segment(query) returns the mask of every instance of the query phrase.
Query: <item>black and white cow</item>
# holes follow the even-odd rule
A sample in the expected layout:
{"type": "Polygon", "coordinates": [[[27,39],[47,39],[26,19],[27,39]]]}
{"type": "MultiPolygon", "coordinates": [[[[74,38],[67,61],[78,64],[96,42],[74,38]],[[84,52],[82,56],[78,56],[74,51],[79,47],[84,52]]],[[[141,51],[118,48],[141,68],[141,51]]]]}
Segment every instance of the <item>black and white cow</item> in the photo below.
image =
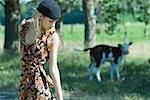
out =
{"type": "Polygon", "coordinates": [[[101,82],[100,70],[99,68],[100,64],[104,64],[107,60],[108,61],[111,63],[110,74],[110,79],[114,80],[113,79],[114,70],[115,72],[116,70],[117,80],[120,80],[120,67],[119,69],[123,56],[128,54],[129,53],[128,49],[129,47],[132,43],[131,41],[130,43],[118,44],[118,46],[114,47],[115,46],[103,45],[98,45],[92,48],[88,48],[83,50],[86,51],[90,50],[90,56],[91,62],[89,66],[90,74],[90,78],[88,79],[92,80],[93,78],[92,74],[93,66],[97,67],[96,68],[96,77],[99,82],[101,82]]]}

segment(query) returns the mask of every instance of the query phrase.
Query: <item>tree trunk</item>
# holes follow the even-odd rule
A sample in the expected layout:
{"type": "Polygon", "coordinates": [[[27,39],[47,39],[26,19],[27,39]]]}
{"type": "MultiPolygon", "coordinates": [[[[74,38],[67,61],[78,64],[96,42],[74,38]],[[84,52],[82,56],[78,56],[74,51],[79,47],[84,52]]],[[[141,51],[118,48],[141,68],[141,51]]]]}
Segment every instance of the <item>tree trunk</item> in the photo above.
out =
{"type": "Polygon", "coordinates": [[[73,24],[70,25],[71,29],[70,33],[73,34],[73,24]]]}
{"type": "Polygon", "coordinates": [[[96,23],[96,19],[94,13],[94,4],[93,0],[83,0],[83,10],[85,17],[85,31],[84,44],[85,48],[87,48],[95,45],[96,38],[95,33],[96,23]]]}
{"type": "Polygon", "coordinates": [[[16,49],[17,45],[16,47],[13,47],[13,46],[18,38],[18,33],[17,35],[18,31],[18,23],[20,19],[19,10],[20,12],[19,5],[19,0],[5,0],[5,7],[4,5],[5,11],[5,38],[4,49],[6,49],[11,50],[16,49]]]}
{"type": "Polygon", "coordinates": [[[147,24],[145,22],[144,31],[144,38],[146,41],[147,37],[147,33],[146,35],[147,29],[147,24]]]}
{"type": "Polygon", "coordinates": [[[128,39],[127,34],[128,36],[127,31],[127,27],[126,23],[123,23],[124,31],[124,42],[128,42],[128,39]]]}

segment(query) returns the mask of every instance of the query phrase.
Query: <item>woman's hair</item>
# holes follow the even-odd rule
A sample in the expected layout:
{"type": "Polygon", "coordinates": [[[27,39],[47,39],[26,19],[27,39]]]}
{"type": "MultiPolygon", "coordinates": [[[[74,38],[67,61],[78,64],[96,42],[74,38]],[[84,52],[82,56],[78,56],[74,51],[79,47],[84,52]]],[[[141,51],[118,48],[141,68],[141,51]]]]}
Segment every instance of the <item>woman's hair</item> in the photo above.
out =
{"type": "Polygon", "coordinates": [[[36,30],[33,30],[37,33],[36,34],[40,33],[41,29],[41,23],[40,16],[40,12],[39,11],[35,9],[35,10],[32,15],[32,18],[34,18],[33,24],[34,22],[34,29],[36,30]]]}

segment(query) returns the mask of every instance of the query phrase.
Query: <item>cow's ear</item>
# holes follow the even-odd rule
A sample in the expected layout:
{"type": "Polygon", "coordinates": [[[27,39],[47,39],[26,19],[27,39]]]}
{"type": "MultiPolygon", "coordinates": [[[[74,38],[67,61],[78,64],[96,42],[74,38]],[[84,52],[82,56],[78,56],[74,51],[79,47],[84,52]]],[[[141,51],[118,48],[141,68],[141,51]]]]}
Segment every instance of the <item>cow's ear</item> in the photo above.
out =
{"type": "Polygon", "coordinates": [[[134,42],[130,42],[129,45],[132,45],[133,43],[134,42]]]}
{"type": "Polygon", "coordinates": [[[118,44],[118,47],[121,47],[121,44],[118,44]]]}

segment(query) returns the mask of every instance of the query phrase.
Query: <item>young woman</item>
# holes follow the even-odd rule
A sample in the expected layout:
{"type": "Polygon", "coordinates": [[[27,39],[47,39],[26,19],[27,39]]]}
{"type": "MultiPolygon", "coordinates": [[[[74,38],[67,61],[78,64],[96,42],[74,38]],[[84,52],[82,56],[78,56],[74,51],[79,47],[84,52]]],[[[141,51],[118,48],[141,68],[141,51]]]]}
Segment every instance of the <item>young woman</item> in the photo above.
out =
{"type": "Polygon", "coordinates": [[[21,59],[20,57],[21,62],[20,73],[20,79],[19,96],[19,100],[51,100],[52,96],[51,95],[50,89],[54,86],[56,91],[56,99],[59,100],[63,100],[60,78],[59,70],[57,64],[57,54],[59,43],[59,37],[55,29],[55,25],[56,21],[60,18],[61,15],[59,6],[56,1],[52,0],[43,0],[39,5],[37,9],[33,15],[31,19],[25,20],[22,21],[21,26],[21,31],[19,32],[20,44],[20,51],[21,59]],[[48,60],[49,58],[49,70],[51,75],[49,76],[44,67],[44,65],[48,60]]]}

